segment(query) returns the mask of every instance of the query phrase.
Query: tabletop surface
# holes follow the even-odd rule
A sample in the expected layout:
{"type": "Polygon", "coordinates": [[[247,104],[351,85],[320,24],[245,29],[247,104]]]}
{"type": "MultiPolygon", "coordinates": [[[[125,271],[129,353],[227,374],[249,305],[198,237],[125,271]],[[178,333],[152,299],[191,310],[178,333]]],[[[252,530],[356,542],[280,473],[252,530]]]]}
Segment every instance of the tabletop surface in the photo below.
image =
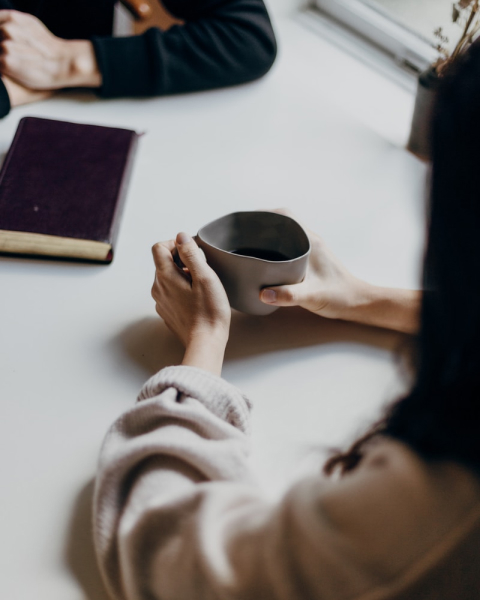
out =
{"type": "MultiPolygon", "coordinates": [[[[264,80],[233,89],[159,99],[99,101],[92,95],[65,94],[39,104],[16,109],[0,124],[0,155],[7,151],[20,118],[27,115],[131,128],[142,132],[113,265],[107,266],[0,257],[0,392],[2,411],[0,423],[2,490],[0,497],[0,534],[1,596],[7,600],[106,600],[94,562],[90,529],[92,485],[99,448],[107,428],[121,412],[131,407],[143,382],[158,369],[181,359],[181,348],[156,315],[150,293],[153,277],[151,246],[183,230],[194,234],[204,224],[228,212],[289,206],[308,227],[318,232],[353,273],[376,284],[412,287],[418,286],[423,245],[425,165],[404,150],[413,107],[414,96],[294,21],[286,20],[277,23],[280,51],[275,67],[264,80]]],[[[268,495],[277,496],[294,477],[320,467],[325,448],[348,442],[379,414],[380,407],[403,389],[396,354],[404,339],[392,332],[322,319],[295,309],[283,309],[266,318],[234,314],[223,377],[246,392],[253,402],[252,463],[268,495]]]]}

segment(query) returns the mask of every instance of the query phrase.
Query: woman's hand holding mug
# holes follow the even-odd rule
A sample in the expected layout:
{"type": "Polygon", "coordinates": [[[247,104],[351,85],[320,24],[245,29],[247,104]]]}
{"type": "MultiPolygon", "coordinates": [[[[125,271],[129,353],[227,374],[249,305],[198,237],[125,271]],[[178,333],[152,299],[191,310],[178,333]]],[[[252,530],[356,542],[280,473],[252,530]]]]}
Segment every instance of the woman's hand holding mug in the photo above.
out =
{"type": "MultiPolygon", "coordinates": [[[[305,228],[310,239],[311,251],[306,276],[300,284],[264,288],[260,293],[260,299],[266,304],[278,306],[299,306],[325,318],[346,320],[412,334],[418,331],[421,301],[422,295],[420,291],[381,287],[370,284],[353,276],[330,250],[319,236],[305,228]]],[[[294,218],[289,211],[282,209],[274,211],[294,218]]]]}
{"type": "Polygon", "coordinates": [[[207,265],[204,255],[192,238],[184,233],[179,233],[175,241],[162,242],[154,245],[152,251],[156,269],[155,280],[152,290],[152,295],[156,303],[156,310],[169,328],[180,340],[186,348],[183,364],[198,367],[220,375],[226,344],[228,340],[231,315],[231,311],[224,288],[214,271],[207,265]],[[185,268],[178,267],[173,258],[176,251],[185,268]]]}

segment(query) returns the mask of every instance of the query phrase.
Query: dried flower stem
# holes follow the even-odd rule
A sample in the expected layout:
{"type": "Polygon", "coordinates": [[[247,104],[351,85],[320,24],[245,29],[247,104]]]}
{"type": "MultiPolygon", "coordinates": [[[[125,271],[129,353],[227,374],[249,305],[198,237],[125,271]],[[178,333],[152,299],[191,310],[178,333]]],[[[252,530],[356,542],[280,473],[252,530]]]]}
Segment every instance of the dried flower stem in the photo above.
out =
{"type": "Polygon", "coordinates": [[[465,15],[465,20],[461,36],[453,51],[449,52],[447,48],[448,39],[443,33],[441,26],[434,31],[434,35],[440,41],[436,47],[440,55],[433,67],[437,74],[441,76],[445,68],[461,54],[480,35],[480,0],[461,0],[453,5],[452,21],[457,24],[465,15]]]}
{"type": "Polygon", "coordinates": [[[471,26],[479,9],[479,0],[475,0],[473,4],[468,18],[464,28],[463,34],[452,53],[451,58],[454,59],[461,51],[467,43],[471,42],[473,32],[469,33],[470,26],[471,26]]]}

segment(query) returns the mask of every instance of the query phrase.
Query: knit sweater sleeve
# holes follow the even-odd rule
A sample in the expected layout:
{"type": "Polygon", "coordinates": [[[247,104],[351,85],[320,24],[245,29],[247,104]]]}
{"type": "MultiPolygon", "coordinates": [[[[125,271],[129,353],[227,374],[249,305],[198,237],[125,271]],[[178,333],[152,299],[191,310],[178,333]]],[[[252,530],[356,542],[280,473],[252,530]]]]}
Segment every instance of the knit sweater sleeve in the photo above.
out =
{"type": "Polygon", "coordinates": [[[5,117],[10,111],[11,106],[10,105],[10,101],[8,93],[4,84],[0,77],[0,118],[5,117]]]}
{"type": "Polygon", "coordinates": [[[348,597],[366,584],[363,574],[339,548],[338,534],[319,504],[320,477],[296,485],[278,505],[268,501],[254,480],[248,461],[249,403],[238,390],[221,379],[193,367],[168,367],[146,382],[135,407],[121,416],[108,432],[101,451],[94,500],[94,534],[96,551],[104,580],[113,598],[120,600],[201,600],[226,599],[298,600],[348,597]]]}
{"type": "Polygon", "coordinates": [[[186,22],[182,25],[176,25],[164,32],[154,27],[141,35],[121,38],[96,37],[92,39],[103,82],[99,94],[105,97],[166,95],[210,89],[244,83],[260,77],[267,72],[273,63],[276,53],[276,41],[263,0],[170,0],[164,4],[174,14],[186,22]]]}
{"type": "Polygon", "coordinates": [[[222,503],[237,502],[245,492],[236,492],[245,485],[250,490],[253,480],[248,464],[249,442],[249,402],[238,390],[223,380],[194,367],[169,367],[161,371],[145,384],[134,408],[121,416],[113,425],[107,435],[101,451],[94,500],[94,525],[96,549],[104,579],[113,597],[122,599],[153,598],[203,598],[201,591],[194,589],[193,579],[178,577],[183,568],[212,578],[204,552],[217,551],[218,540],[213,541],[196,516],[198,512],[214,510],[209,498],[217,498],[222,503]]]}

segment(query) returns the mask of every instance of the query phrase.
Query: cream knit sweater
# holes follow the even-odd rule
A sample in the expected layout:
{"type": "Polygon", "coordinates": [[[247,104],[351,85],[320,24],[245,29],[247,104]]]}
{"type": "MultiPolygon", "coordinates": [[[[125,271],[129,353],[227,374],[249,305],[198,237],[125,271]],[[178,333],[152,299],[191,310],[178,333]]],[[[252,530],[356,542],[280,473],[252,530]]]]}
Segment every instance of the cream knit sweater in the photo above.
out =
{"type": "Polygon", "coordinates": [[[480,600],[480,480],[453,463],[427,464],[403,444],[384,438],[373,444],[358,469],[336,481],[312,476],[295,485],[277,505],[268,502],[255,484],[248,465],[249,402],[237,389],[220,379],[193,367],[166,367],[146,383],[135,407],[121,416],[107,434],[101,453],[94,502],[94,529],[96,549],[102,573],[113,598],[133,600],[200,600],[226,599],[261,600],[480,600]]]}

